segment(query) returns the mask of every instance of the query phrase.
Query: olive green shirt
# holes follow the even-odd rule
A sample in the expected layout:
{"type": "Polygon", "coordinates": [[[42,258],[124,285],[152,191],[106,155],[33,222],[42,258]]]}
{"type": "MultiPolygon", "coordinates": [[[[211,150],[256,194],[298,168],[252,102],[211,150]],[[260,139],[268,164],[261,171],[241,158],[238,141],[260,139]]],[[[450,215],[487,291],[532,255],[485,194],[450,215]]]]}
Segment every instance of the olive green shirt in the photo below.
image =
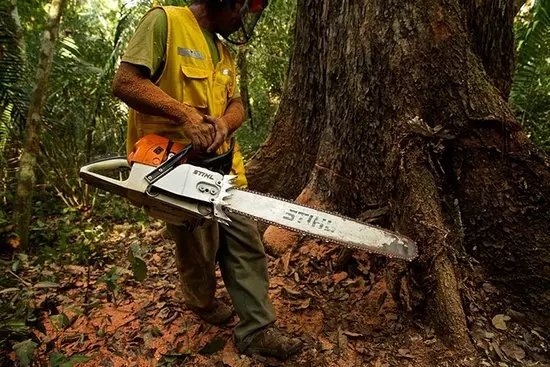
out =
{"type": "MultiPolygon", "coordinates": [[[[150,11],[142,18],[134,34],[129,42],[121,61],[142,66],[148,69],[152,80],[155,81],[161,75],[164,65],[167,35],[167,17],[165,11],[160,8],[150,11]]],[[[216,46],[214,34],[203,28],[201,29],[209,48],[214,66],[214,68],[220,59],[219,52],[216,46]]]]}

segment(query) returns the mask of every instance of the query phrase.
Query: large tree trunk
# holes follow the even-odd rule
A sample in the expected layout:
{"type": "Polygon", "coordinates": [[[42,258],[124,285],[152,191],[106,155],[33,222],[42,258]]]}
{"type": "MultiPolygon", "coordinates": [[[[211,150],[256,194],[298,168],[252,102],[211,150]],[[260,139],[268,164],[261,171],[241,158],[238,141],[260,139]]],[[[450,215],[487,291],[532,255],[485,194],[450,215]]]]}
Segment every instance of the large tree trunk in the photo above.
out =
{"type": "MultiPolygon", "coordinates": [[[[248,166],[249,183],[252,188],[323,206],[357,218],[374,207],[390,207],[388,227],[414,238],[420,246],[420,257],[414,264],[415,284],[421,284],[424,297],[420,300],[406,300],[411,305],[422,305],[446,337],[457,349],[472,350],[461,297],[462,261],[465,252],[480,261],[493,281],[512,289],[519,307],[541,317],[550,300],[550,237],[549,223],[550,171],[546,157],[540,154],[522,133],[507,102],[514,64],[514,49],[512,25],[518,2],[441,0],[414,2],[406,0],[381,1],[301,0],[298,5],[295,47],[286,90],[269,139],[248,166]]],[[[389,261],[389,282],[396,297],[403,282],[400,276],[407,273],[406,264],[389,261]]]]}
{"type": "Polygon", "coordinates": [[[58,32],[58,28],[65,0],[53,0],[50,5],[46,27],[43,34],[35,83],[32,93],[25,130],[25,146],[19,164],[18,184],[16,194],[16,205],[14,211],[14,223],[19,236],[21,249],[27,249],[29,241],[30,225],[32,211],[32,199],[33,189],[36,182],[35,170],[39,151],[39,143],[42,113],[44,103],[47,84],[52,67],[52,63],[58,32]]]}

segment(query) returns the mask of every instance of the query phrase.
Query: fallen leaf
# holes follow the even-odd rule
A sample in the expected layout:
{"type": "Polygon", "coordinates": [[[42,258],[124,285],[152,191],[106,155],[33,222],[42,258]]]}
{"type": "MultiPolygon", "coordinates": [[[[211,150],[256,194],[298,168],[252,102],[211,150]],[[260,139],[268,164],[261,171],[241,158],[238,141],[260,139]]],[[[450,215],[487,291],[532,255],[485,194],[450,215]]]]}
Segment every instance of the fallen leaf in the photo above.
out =
{"type": "Polygon", "coordinates": [[[218,337],[216,337],[198,351],[199,354],[204,355],[210,355],[215,353],[221,350],[225,347],[226,341],[225,339],[218,337]]]}
{"type": "Polygon", "coordinates": [[[290,260],[291,255],[291,251],[287,251],[283,256],[282,258],[283,264],[283,274],[285,275],[288,273],[290,260]]]}
{"type": "Polygon", "coordinates": [[[356,333],[348,331],[343,331],[344,336],[345,335],[353,338],[354,337],[361,337],[364,335],[360,333],[356,333]]]}
{"type": "Polygon", "coordinates": [[[497,329],[502,330],[507,330],[506,320],[507,321],[511,320],[510,319],[510,317],[506,315],[501,314],[497,314],[497,315],[493,317],[492,322],[493,326],[497,329]]]}
{"type": "Polygon", "coordinates": [[[155,337],[159,337],[163,336],[163,335],[162,331],[157,327],[155,326],[151,328],[151,334],[155,337]]]}
{"type": "Polygon", "coordinates": [[[280,277],[272,277],[270,280],[269,284],[269,288],[272,289],[274,289],[285,285],[284,279],[280,277]]]}
{"type": "Polygon", "coordinates": [[[7,242],[9,247],[10,247],[13,249],[17,249],[20,245],[20,240],[18,236],[10,236],[10,237],[7,242]]]}
{"type": "Polygon", "coordinates": [[[506,360],[506,358],[503,353],[500,347],[497,343],[490,343],[493,349],[500,358],[502,360],[506,360]]]}
{"type": "Polygon", "coordinates": [[[546,341],[546,339],[539,334],[536,330],[531,330],[531,333],[535,335],[540,339],[543,341],[546,341]]]}
{"type": "Polygon", "coordinates": [[[335,347],[334,346],[332,343],[325,339],[324,338],[320,338],[321,347],[321,351],[333,351],[331,350],[335,347]]]}
{"type": "Polygon", "coordinates": [[[346,347],[348,342],[347,338],[344,334],[341,328],[339,327],[337,331],[338,353],[337,351],[337,354],[340,354],[346,347]]]}
{"type": "Polygon", "coordinates": [[[512,309],[511,309],[507,311],[507,315],[509,316],[513,319],[519,321],[524,320],[526,316],[524,313],[516,311],[512,309]]]}
{"type": "Polygon", "coordinates": [[[512,342],[505,342],[501,347],[502,351],[510,358],[515,360],[520,361],[525,358],[525,351],[520,347],[514,343],[512,342]]]}
{"type": "Polygon", "coordinates": [[[61,286],[57,283],[46,281],[42,281],[44,282],[40,282],[34,285],[34,288],[40,289],[47,288],[58,288],[61,286]]]}
{"type": "Polygon", "coordinates": [[[332,279],[335,285],[346,279],[348,276],[349,275],[345,272],[340,272],[333,275],[332,274],[332,279]]]}
{"type": "Polygon", "coordinates": [[[341,301],[347,300],[350,296],[349,293],[346,293],[344,294],[340,297],[337,299],[341,301]]]}
{"type": "Polygon", "coordinates": [[[387,292],[382,292],[384,293],[381,293],[377,300],[377,307],[379,311],[381,307],[382,307],[387,297],[387,292]]]}
{"type": "Polygon", "coordinates": [[[303,294],[300,292],[287,287],[283,287],[282,289],[285,294],[291,297],[299,297],[303,294]]]}
{"type": "Polygon", "coordinates": [[[86,272],[87,270],[87,268],[83,266],[73,265],[68,265],[64,267],[66,271],[72,274],[81,274],[86,272]]]}
{"type": "Polygon", "coordinates": [[[399,349],[398,350],[398,354],[403,357],[408,358],[415,358],[410,354],[410,350],[403,348],[399,349]]]}
{"type": "Polygon", "coordinates": [[[20,289],[18,288],[5,288],[7,289],[0,290],[0,295],[8,293],[11,293],[20,292],[20,289]]]}
{"type": "Polygon", "coordinates": [[[302,302],[299,306],[296,307],[296,309],[306,309],[310,307],[311,302],[311,298],[307,298],[306,300],[302,302]]]}
{"type": "Polygon", "coordinates": [[[497,291],[496,287],[489,283],[483,283],[482,287],[485,292],[488,293],[498,293],[498,289],[497,291]]]}
{"type": "Polygon", "coordinates": [[[14,350],[19,362],[23,366],[30,366],[32,361],[33,361],[35,349],[39,345],[30,339],[25,341],[18,343],[13,346],[13,350],[14,350]]]}

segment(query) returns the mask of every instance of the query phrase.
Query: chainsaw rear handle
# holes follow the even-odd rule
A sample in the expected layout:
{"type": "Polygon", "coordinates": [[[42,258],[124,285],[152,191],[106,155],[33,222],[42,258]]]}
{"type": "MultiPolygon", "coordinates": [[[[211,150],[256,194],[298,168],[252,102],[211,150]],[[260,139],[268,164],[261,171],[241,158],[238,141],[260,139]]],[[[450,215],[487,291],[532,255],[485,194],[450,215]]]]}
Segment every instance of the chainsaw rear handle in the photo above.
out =
{"type": "Polygon", "coordinates": [[[89,177],[96,178],[102,181],[105,181],[118,186],[125,186],[124,184],[127,180],[122,181],[97,173],[104,171],[121,169],[122,168],[126,169],[130,169],[130,165],[125,157],[119,157],[117,158],[110,158],[97,161],[94,162],[82,167],[80,170],[80,176],[85,179],[89,177]]]}
{"type": "MultiPolygon", "coordinates": [[[[189,155],[190,157],[186,159],[186,163],[205,168],[214,171],[223,171],[222,174],[228,174],[231,168],[235,139],[232,138],[229,150],[221,155],[204,157],[199,155],[191,157],[191,153],[194,145],[190,144],[178,152],[171,156],[165,161],[147,174],[144,178],[151,185],[183,162],[181,161],[189,155]]],[[[84,178],[93,178],[116,185],[120,187],[126,187],[127,180],[117,180],[98,173],[122,168],[131,169],[130,165],[126,157],[118,157],[116,158],[109,158],[96,161],[84,166],[80,170],[80,176],[84,178]]]]}

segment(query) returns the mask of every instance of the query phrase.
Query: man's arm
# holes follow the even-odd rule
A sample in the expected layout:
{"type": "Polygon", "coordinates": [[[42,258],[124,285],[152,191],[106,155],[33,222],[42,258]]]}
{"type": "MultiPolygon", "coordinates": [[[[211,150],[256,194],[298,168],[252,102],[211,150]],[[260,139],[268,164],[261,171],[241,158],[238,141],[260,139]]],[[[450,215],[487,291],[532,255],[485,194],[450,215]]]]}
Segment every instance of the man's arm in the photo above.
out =
{"type": "Polygon", "coordinates": [[[229,104],[226,109],[223,118],[226,122],[228,130],[228,135],[230,135],[236,131],[241,126],[243,122],[245,117],[244,108],[241,98],[237,97],[230,100],[229,104]]]}
{"type": "Polygon", "coordinates": [[[214,152],[221,146],[228,136],[235,132],[242,124],[245,116],[244,109],[241,98],[237,97],[230,100],[224,114],[221,118],[215,118],[211,116],[204,116],[205,121],[214,126],[216,131],[215,139],[211,145],[207,148],[207,152],[214,152]]]}
{"type": "Polygon", "coordinates": [[[163,91],[149,79],[146,71],[135,65],[126,62],[122,62],[114,78],[112,87],[114,95],[122,100],[130,107],[138,111],[146,114],[160,116],[169,119],[176,125],[182,126],[183,132],[192,142],[194,148],[201,151],[211,146],[214,141],[216,134],[213,124],[204,123],[204,118],[195,108],[179,102],[163,91]]]}

